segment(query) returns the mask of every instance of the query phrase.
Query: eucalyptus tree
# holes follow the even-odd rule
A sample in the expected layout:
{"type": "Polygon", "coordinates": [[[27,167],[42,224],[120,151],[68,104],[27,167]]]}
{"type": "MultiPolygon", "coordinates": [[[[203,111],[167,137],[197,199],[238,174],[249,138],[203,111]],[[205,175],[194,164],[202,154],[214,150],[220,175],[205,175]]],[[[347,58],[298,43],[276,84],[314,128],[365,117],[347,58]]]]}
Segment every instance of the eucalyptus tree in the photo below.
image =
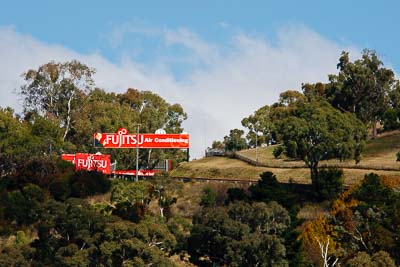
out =
{"type": "Polygon", "coordinates": [[[282,142],[281,145],[283,153],[292,158],[302,159],[310,170],[312,183],[316,185],[318,173],[318,165],[321,160],[337,158],[343,160],[352,158],[359,162],[364,143],[366,137],[365,128],[362,122],[357,119],[353,114],[340,112],[325,101],[313,101],[300,104],[292,111],[292,115],[284,119],[280,120],[276,123],[277,134],[282,142]]]}
{"type": "Polygon", "coordinates": [[[341,56],[337,65],[339,72],[337,75],[329,75],[329,82],[326,86],[326,97],[332,105],[341,110],[355,113],[359,119],[365,123],[371,123],[373,129],[372,133],[375,138],[377,134],[377,123],[382,120],[382,116],[389,106],[391,92],[395,90],[397,85],[394,72],[390,69],[384,68],[383,63],[379,58],[375,51],[365,49],[362,54],[362,58],[352,62],[349,57],[349,52],[342,52],[341,56]]]}
{"type": "Polygon", "coordinates": [[[78,112],[81,106],[80,98],[92,90],[94,84],[93,77],[95,70],[78,61],[74,60],[68,62],[60,63],[50,62],[40,66],[37,70],[31,69],[24,73],[23,77],[26,83],[21,87],[19,92],[22,97],[24,110],[26,113],[34,111],[48,118],[58,119],[60,127],[64,129],[63,140],[65,140],[70,132],[73,122],[72,120],[73,114],[78,112]]]}

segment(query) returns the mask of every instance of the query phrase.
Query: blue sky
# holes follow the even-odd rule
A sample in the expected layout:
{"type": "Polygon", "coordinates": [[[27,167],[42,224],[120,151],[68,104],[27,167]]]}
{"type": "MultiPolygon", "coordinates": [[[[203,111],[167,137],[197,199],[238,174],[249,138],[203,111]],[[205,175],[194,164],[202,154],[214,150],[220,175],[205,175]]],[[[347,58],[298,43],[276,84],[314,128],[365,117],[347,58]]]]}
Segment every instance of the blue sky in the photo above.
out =
{"type": "Polygon", "coordinates": [[[10,105],[19,110],[20,106],[14,92],[21,84],[20,74],[30,68],[36,68],[50,60],[62,61],[76,58],[98,69],[96,80],[99,86],[109,91],[121,92],[130,87],[154,91],[171,102],[180,102],[190,115],[185,128],[192,133],[196,157],[201,155],[201,151],[215,139],[220,139],[234,127],[240,127],[240,120],[261,106],[276,101],[279,93],[287,89],[299,89],[302,82],[326,81],[326,74],[336,71],[335,66],[340,53],[344,49],[349,50],[355,59],[363,48],[375,49],[385,63],[396,71],[400,68],[400,54],[397,49],[400,38],[397,29],[400,24],[398,13],[400,4],[396,1],[181,1],[23,1],[3,1],[0,11],[0,106],[10,105]]]}
{"type": "MultiPolygon", "coordinates": [[[[265,34],[273,39],[277,28],[289,24],[301,24],[306,26],[334,41],[346,44],[356,44],[361,47],[375,49],[386,58],[395,64],[400,64],[400,56],[395,47],[400,38],[396,31],[400,23],[398,12],[400,5],[399,1],[259,1],[116,1],[21,1],[16,0],[3,3],[0,12],[0,25],[15,25],[19,32],[28,33],[46,42],[53,43],[60,43],[82,53],[100,51],[111,60],[118,56],[119,51],[111,48],[105,41],[105,36],[118,27],[127,23],[142,25],[149,27],[172,28],[185,27],[195,32],[207,40],[215,42],[227,42],[231,35],[230,31],[240,31],[256,34],[265,34]],[[223,30],[222,24],[230,25],[229,31],[223,30]]],[[[141,45],[146,46],[146,41],[141,39],[141,45]]]]}

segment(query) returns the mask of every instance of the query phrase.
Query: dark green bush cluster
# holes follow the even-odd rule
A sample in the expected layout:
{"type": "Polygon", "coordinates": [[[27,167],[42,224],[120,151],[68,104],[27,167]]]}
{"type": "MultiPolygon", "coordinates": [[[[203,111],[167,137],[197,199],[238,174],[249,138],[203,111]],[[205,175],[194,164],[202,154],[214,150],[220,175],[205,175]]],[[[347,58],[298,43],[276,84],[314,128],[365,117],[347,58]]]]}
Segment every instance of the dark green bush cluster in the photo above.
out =
{"type": "Polygon", "coordinates": [[[299,200],[297,195],[293,192],[292,188],[284,188],[283,184],[279,183],[276,176],[271,172],[265,172],[260,175],[260,179],[257,184],[253,185],[249,187],[249,191],[251,196],[250,199],[253,201],[260,201],[264,202],[275,201],[289,209],[295,207],[299,200]]]}
{"type": "Polygon", "coordinates": [[[47,191],[57,200],[64,200],[70,197],[84,198],[91,195],[105,193],[110,189],[110,181],[106,176],[98,172],[89,172],[83,171],[75,172],[73,166],[68,162],[52,158],[39,157],[25,161],[18,162],[19,167],[17,171],[8,176],[3,177],[0,182],[0,189],[10,191],[21,190],[28,185],[35,185],[45,191],[47,191]]]}
{"type": "Polygon", "coordinates": [[[216,205],[216,199],[217,195],[215,191],[211,188],[209,187],[205,187],[203,190],[203,194],[200,203],[200,205],[204,207],[215,207],[216,205]]]}
{"type": "Polygon", "coordinates": [[[398,129],[400,128],[399,115],[398,110],[391,108],[387,110],[386,110],[383,116],[383,120],[384,130],[387,131],[398,129]]]}
{"type": "Polygon", "coordinates": [[[71,196],[80,198],[92,195],[106,193],[110,188],[110,182],[108,178],[103,174],[99,172],[94,172],[81,171],[77,172],[69,178],[69,183],[71,190],[71,196]]]}
{"type": "Polygon", "coordinates": [[[256,202],[250,203],[238,201],[223,207],[205,208],[193,217],[193,227],[188,240],[188,251],[191,256],[191,261],[199,266],[289,266],[283,237],[285,232],[290,228],[291,224],[289,213],[281,206],[275,202],[264,203],[260,202],[256,202]]]}
{"type": "Polygon", "coordinates": [[[332,200],[337,198],[339,194],[343,191],[343,185],[344,181],[343,176],[343,171],[338,169],[321,169],[318,174],[316,179],[315,190],[316,198],[320,200],[332,200]]]}
{"type": "Polygon", "coordinates": [[[279,146],[274,148],[273,153],[274,157],[277,158],[283,153],[284,149],[280,144],[279,146]]]}
{"type": "Polygon", "coordinates": [[[83,198],[92,195],[106,193],[110,188],[110,181],[106,176],[99,172],[94,172],[80,171],[66,177],[60,177],[53,180],[50,184],[49,190],[53,196],[56,200],[64,200],[69,197],[83,198]]]}
{"type": "Polygon", "coordinates": [[[21,190],[16,190],[8,192],[3,192],[1,201],[2,203],[1,207],[3,208],[1,217],[7,221],[15,222],[18,225],[28,225],[36,222],[39,218],[41,210],[41,204],[44,201],[45,197],[44,193],[42,189],[36,185],[33,184],[29,184],[24,186],[21,190]]]}

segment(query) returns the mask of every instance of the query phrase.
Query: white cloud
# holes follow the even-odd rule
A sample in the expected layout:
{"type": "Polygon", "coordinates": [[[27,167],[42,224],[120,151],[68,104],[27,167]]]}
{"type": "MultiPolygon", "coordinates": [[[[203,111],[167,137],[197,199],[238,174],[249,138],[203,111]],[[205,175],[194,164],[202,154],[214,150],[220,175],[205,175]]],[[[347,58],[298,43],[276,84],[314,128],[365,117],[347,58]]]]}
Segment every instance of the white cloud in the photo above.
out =
{"type": "Polygon", "coordinates": [[[35,68],[51,60],[60,61],[77,59],[98,70],[95,78],[97,86],[120,93],[130,87],[154,91],[171,103],[181,103],[190,116],[185,125],[186,129],[191,135],[192,148],[191,152],[192,158],[200,158],[205,147],[211,144],[212,140],[222,139],[231,129],[240,127],[240,121],[261,106],[275,102],[280,92],[289,89],[299,89],[302,82],[326,81],[328,73],[336,72],[335,67],[341,50],[349,50],[353,53],[358,54],[356,49],[341,46],[302,26],[292,26],[281,29],[278,33],[278,41],[274,45],[262,36],[250,36],[242,33],[235,36],[229,44],[221,45],[206,43],[200,37],[186,29],[170,30],[144,29],[131,29],[119,32],[114,37],[116,46],[123,41],[126,34],[142,34],[153,35],[164,40],[166,46],[175,45],[183,46],[189,51],[193,60],[203,60],[201,68],[193,64],[187,75],[178,78],[172,75],[171,67],[163,63],[148,67],[125,57],[120,63],[112,63],[100,54],[83,55],[60,45],[47,44],[28,35],[18,33],[14,27],[0,27],[0,106],[12,106],[18,110],[21,109],[17,102],[17,96],[11,92],[22,84],[21,74],[30,68],[35,68]]]}

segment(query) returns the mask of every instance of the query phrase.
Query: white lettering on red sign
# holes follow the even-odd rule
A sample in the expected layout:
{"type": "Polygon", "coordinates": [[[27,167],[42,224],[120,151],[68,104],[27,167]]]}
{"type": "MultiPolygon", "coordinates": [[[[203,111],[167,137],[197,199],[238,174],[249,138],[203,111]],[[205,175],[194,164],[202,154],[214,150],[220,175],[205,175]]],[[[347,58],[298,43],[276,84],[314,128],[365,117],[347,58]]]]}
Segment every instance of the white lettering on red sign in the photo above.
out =
{"type": "Polygon", "coordinates": [[[120,128],[117,133],[95,133],[94,136],[95,141],[95,145],[99,146],[103,146],[105,148],[137,148],[135,147],[144,148],[176,148],[180,149],[185,148],[189,148],[189,134],[128,134],[127,130],[123,128],[120,128]]]}

